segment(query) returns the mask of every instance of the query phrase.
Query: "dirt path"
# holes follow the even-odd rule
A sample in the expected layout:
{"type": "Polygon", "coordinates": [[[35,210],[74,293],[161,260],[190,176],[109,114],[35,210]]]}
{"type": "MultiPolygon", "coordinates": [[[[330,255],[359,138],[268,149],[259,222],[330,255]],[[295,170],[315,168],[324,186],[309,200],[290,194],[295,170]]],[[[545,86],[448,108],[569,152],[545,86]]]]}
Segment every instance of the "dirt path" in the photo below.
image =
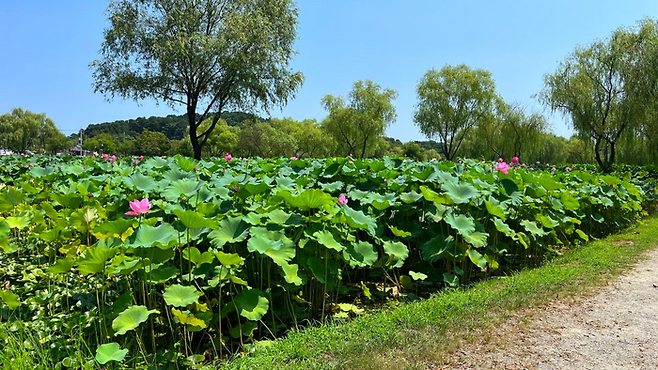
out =
{"type": "Polygon", "coordinates": [[[478,343],[461,348],[455,364],[443,368],[448,369],[501,369],[510,370],[533,369],[658,369],[658,249],[647,254],[648,259],[641,262],[631,271],[590,299],[570,304],[557,302],[530,315],[530,323],[523,317],[514,318],[500,328],[500,333],[492,333],[498,337],[491,344],[478,343]]]}

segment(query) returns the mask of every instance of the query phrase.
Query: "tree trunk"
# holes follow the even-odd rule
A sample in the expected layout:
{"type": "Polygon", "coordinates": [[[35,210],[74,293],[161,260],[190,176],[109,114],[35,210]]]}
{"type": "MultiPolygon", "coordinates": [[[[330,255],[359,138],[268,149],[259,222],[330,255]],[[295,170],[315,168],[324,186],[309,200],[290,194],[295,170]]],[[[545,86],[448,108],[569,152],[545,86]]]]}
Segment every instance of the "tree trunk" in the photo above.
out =
{"type": "Polygon", "coordinates": [[[198,125],[196,121],[196,116],[195,107],[191,105],[188,105],[187,110],[188,121],[189,127],[189,134],[192,147],[193,151],[193,155],[194,159],[199,160],[201,159],[201,150],[202,148],[198,140],[197,129],[198,125]]]}

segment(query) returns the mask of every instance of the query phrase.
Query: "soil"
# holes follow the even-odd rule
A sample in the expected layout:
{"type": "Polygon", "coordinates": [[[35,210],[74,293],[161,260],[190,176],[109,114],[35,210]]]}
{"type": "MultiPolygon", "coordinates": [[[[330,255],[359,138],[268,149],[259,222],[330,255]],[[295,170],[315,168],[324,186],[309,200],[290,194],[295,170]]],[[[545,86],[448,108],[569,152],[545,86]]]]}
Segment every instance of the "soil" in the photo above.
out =
{"type": "Polygon", "coordinates": [[[497,369],[512,370],[535,369],[625,369],[658,369],[658,249],[647,253],[647,258],[626,274],[591,298],[565,302],[556,301],[545,307],[511,317],[490,339],[462,347],[456,354],[450,365],[439,366],[438,369],[497,369]]]}

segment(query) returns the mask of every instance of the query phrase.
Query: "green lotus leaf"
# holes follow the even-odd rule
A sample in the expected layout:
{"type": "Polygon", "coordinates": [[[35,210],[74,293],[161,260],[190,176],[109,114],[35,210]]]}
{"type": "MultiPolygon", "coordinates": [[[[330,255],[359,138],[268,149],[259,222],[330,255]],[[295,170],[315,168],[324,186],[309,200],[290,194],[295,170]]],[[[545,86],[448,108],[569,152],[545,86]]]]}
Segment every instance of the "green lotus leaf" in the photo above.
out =
{"type": "Polygon", "coordinates": [[[242,217],[229,217],[220,222],[217,229],[210,233],[208,236],[215,247],[219,248],[223,247],[225,243],[236,243],[244,241],[248,237],[250,225],[243,221],[242,217]]]}
{"type": "Polygon", "coordinates": [[[542,214],[538,214],[535,219],[543,225],[541,226],[551,229],[559,226],[559,221],[555,220],[552,218],[546,215],[542,214]]]}
{"type": "Polygon", "coordinates": [[[244,288],[234,299],[239,315],[253,321],[258,321],[267,313],[269,306],[269,302],[265,296],[260,290],[253,288],[244,288]]]}
{"type": "Polygon", "coordinates": [[[409,250],[407,246],[400,242],[394,241],[385,241],[383,247],[384,251],[389,257],[389,261],[388,265],[393,268],[399,268],[403,266],[404,262],[409,255],[409,250]]]}
{"type": "Polygon", "coordinates": [[[340,181],[334,181],[336,182],[328,183],[319,183],[319,184],[322,189],[322,190],[327,191],[333,193],[343,189],[344,185],[344,183],[340,181]]]}
{"type": "Polygon", "coordinates": [[[201,185],[200,181],[194,180],[182,179],[172,180],[169,186],[167,186],[161,194],[164,197],[169,201],[176,201],[182,196],[190,197],[195,194],[199,189],[201,185]]]}
{"type": "Polygon", "coordinates": [[[108,266],[107,271],[108,275],[128,275],[138,269],[141,261],[139,258],[123,255],[125,254],[119,254],[114,257],[110,266],[108,266]]]}
{"type": "Polygon", "coordinates": [[[75,265],[75,261],[72,257],[68,257],[66,258],[57,260],[55,264],[47,268],[46,267],[46,272],[54,274],[58,274],[63,273],[70,272],[71,268],[75,265]]]}
{"type": "Polygon", "coordinates": [[[454,238],[450,236],[437,235],[425,243],[420,246],[422,256],[425,261],[434,262],[440,259],[454,249],[454,238]]]}
{"type": "Polygon", "coordinates": [[[198,163],[197,162],[192,160],[191,158],[178,155],[174,156],[176,162],[180,167],[183,171],[188,172],[188,173],[194,171],[195,167],[197,167],[198,163]]]}
{"type": "Polygon", "coordinates": [[[377,227],[377,222],[374,218],[367,215],[361,211],[355,210],[348,206],[344,206],[343,209],[348,225],[353,228],[367,230],[373,236],[377,227]]]}
{"type": "Polygon", "coordinates": [[[213,220],[205,218],[203,215],[198,212],[191,210],[174,210],[172,213],[176,215],[186,228],[190,229],[205,228],[213,229],[217,229],[217,224],[213,220]]]}
{"type": "Polygon", "coordinates": [[[51,166],[47,167],[42,167],[36,166],[31,168],[30,169],[30,176],[36,178],[42,178],[47,177],[55,173],[55,168],[51,166]]]}
{"type": "Polygon", "coordinates": [[[431,202],[442,205],[448,205],[452,203],[452,201],[447,194],[440,194],[434,191],[423,185],[418,189],[420,189],[424,199],[431,202]]]}
{"type": "Polygon", "coordinates": [[[107,262],[115,256],[119,248],[103,248],[92,246],[85,251],[84,257],[78,260],[78,269],[83,275],[94,274],[104,271],[107,262]]]}
{"type": "Polygon", "coordinates": [[[510,237],[512,237],[515,235],[515,231],[510,228],[504,221],[498,218],[494,218],[494,224],[497,230],[502,233],[510,237]]]}
{"type": "Polygon", "coordinates": [[[0,196],[0,202],[7,204],[7,207],[3,207],[7,211],[11,210],[15,206],[24,203],[27,198],[25,194],[18,189],[14,188],[10,188],[3,192],[0,196]]]}
{"type": "Polygon", "coordinates": [[[540,229],[536,223],[528,220],[524,220],[520,222],[520,225],[524,227],[525,230],[534,235],[539,236],[543,236],[549,234],[541,228],[540,229]]]}
{"type": "Polygon", "coordinates": [[[461,204],[468,203],[470,199],[479,195],[479,191],[473,186],[467,183],[442,183],[442,188],[455,204],[461,204]]]}
{"type": "Polygon", "coordinates": [[[99,224],[92,228],[91,233],[96,237],[100,239],[104,239],[109,237],[118,238],[125,240],[129,234],[133,231],[134,219],[121,218],[111,221],[107,221],[99,224]]]}
{"type": "Polygon", "coordinates": [[[469,234],[463,235],[464,241],[472,245],[473,247],[478,248],[482,248],[486,246],[487,245],[487,241],[489,234],[481,231],[475,231],[469,234]]]}
{"type": "Polygon", "coordinates": [[[283,272],[283,276],[286,282],[290,284],[293,284],[298,286],[302,285],[303,282],[300,276],[298,275],[299,271],[299,266],[296,264],[285,264],[281,265],[283,272]]]}
{"type": "Polygon", "coordinates": [[[305,223],[303,219],[300,215],[294,213],[290,214],[280,209],[276,209],[266,214],[270,221],[278,225],[286,227],[293,226],[299,226],[305,223]]]}
{"type": "Polygon", "coordinates": [[[285,200],[285,202],[291,206],[299,209],[303,211],[322,208],[324,206],[332,206],[337,200],[332,196],[319,189],[306,189],[298,195],[294,195],[286,190],[280,191],[276,194],[285,200]]]}
{"type": "Polygon", "coordinates": [[[201,265],[213,262],[215,258],[213,254],[208,251],[201,253],[198,248],[194,247],[188,247],[183,250],[182,253],[183,258],[193,263],[197,267],[201,265]]]}
{"type": "Polygon", "coordinates": [[[378,259],[378,254],[374,247],[371,243],[364,241],[359,242],[350,244],[347,248],[343,253],[345,260],[347,260],[352,267],[356,266],[363,267],[372,266],[378,259]]]}
{"type": "Polygon", "coordinates": [[[262,193],[268,190],[272,187],[271,185],[265,182],[260,182],[258,183],[248,183],[244,185],[244,188],[249,194],[254,195],[262,193]]]}
{"type": "Polygon", "coordinates": [[[252,253],[256,251],[262,254],[269,256],[277,265],[282,266],[286,265],[291,259],[295,257],[296,252],[294,243],[281,231],[272,231],[259,227],[254,227],[250,230],[252,235],[247,244],[248,251],[252,253]]]}
{"type": "Polygon", "coordinates": [[[412,236],[413,235],[412,233],[398,228],[394,226],[389,225],[389,228],[394,235],[400,238],[407,238],[412,236]]]}
{"type": "Polygon", "coordinates": [[[158,184],[154,180],[152,177],[146,176],[140,173],[135,173],[128,177],[123,178],[125,185],[129,188],[133,188],[138,190],[147,194],[154,190],[154,189],[158,188],[158,184]]]}
{"type": "Polygon", "coordinates": [[[410,275],[412,279],[418,281],[418,280],[422,281],[426,279],[429,276],[427,275],[419,272],[409,271],[409,275],[410,275]]]}
{"type": "Polygon", "coordinates": [[[237,266],[241,265],[244,260],[239,254],[229,254],[219,251],[214,252],[214,253],[219,262],[224,266],[237,266]]]}
{"type": "Polygon", "coordinates": [[[580,238],[587,242],[588,240],[589,242],[589,237],[586,233],[579,229],[576,229],[575,231],[580,238]]]}
{"type": "Polygon", "coordinates": [[[560,199],[565,209],[569,211],[575,211],[579,209],[580,208],[580,204],[578,200],[569,193],[565,192],[561,194],[560,199]]]}
{"type": "Polygon", "coordinates": [[[335,237],[331,232],[327,230],[322,231],[314,232],[313,236],[318,240],[318,243],[330,249],[334,250],[338,252],[342,252],[345,248],[335,237]]]}
{"type": "Polygon", "coordinates": [[[464,236],[465,235],[469,235],[475,231],[475,224],[474,220],[470,217],[465,215],[460,215],[456,216],[453,214],[449,214],[445,216],[445,221],[454,229],[458,231],[460,235],[464,236]]]}
{"type": "Polygon", "coordinates": [[[414,191],[410,191],[410,192],[401,193],[399,197],[401,201],[408,204],[413,203],[414,203],[420,199],[423,198],[423,194],[418,193],[414,191]]]}
{"type": "Polygon", "coordinates": [[[506,219],[506,215],[505,212],[502,207],[496,205],[491,201],[485,200],[485,204],[486,208],[490,215],[495,216],[504,221],[506,219]]]}
{"type": "Polygon", "coordinates": [[[122,362],[128,352],[128,349],[121,349],[118,343],[113,342],[111,343],[103,344],[96,349],[96,354],[95,359],[102,365],[112,361],[122,362]]]}
{"type": "Polygon", "coordinates": [[[82,203],[83,199],[80,195],[73,193],[68,193],[64,194],[52,192],[50,194],[51,199],[55,202],[66,208],[73,209],[78,209],[82,203]]]}
{"type": "Polygon", "coordinates": [[[196,290],[195,286],[184,286],[179,284],[175,284],[166,288],[163,294],[164,299],[167,304],[177,307],[185,307],[197,301],[202,294],[196,290]]]}
{"type": "Polygon", "coordinates": [[[21,303],[18,296],[12,292],[3,290],[0,290],[0,300],[5,303],[8,307],[8,308],[12,310],[18,308],[21,304],[21,303]]]}
{"type": "Polygon", "coordinates": [[[183,312],[179,310],[172,308],[172,314],[176,317],[180,324],[184,325],[188,325],[197,327],[201,329],[205,328],[207,325],[205,321],[197,317],[193,314],[188,311],[183,312]]]}
{"type": "Polygon", "coordinates": [[[149,315],[153,313],[159,313],[159,310],[148,310],[145,306],[137,305],[135,306],[131,306],[119,314],[112,322],[112,328],[115,332],[116,335],[122,335],[129,331],[133,330],[148,319],[149,315]]]}
{"type": "Polygon", "coordinates": [[[143,222],[130,237],[128,237],[125,243],[126,247],[141,248],[149,248],[155,246],[163,249],[167,249],[178,243],[178,232],[170,223],[163,223],[156,227],[155,226],[151,226],[143,222]]]}
{"type": "Polygon", "coordinates": [[[318,282],[322,284],[326,284],[325,263],[317,257],[310,257],[306,262],[307,267],[311,272],[318,282]]]}
{"type": "Polygon", "coordinates": [[[164,283],[178,276],[180,271],[177,267],[173,266],[169,266],[161,264],[151,265],[150,270],[146,271],[146,276],[145,280],[151,283],[164,283]]]}
{"type": "Polygon", "coordinates": [[[30,217],[24,216],[16,216],[14,217],[8,217],[4,220],[10,228],[15,228],[21,230],[26,228],[30,225],[31,221],[30,217]]]}
{"type": "Polygon", "coordinates": [[[486,266],[487,262],[485,258],[476,250],[472,249],[470,249],[468,253],[469,258],[471,262],[478,266],[480,269],[484,269],[486,266]]]}

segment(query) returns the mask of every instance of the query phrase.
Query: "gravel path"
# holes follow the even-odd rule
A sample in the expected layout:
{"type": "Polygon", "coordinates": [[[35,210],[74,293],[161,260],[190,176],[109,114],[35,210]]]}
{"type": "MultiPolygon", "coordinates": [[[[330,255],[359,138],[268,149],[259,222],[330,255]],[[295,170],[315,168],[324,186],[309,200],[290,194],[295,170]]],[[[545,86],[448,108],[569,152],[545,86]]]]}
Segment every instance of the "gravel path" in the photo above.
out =
{"type": "Polygon", "coordinates": [[[570,304],[556,302],[530,315],[529,324],[524,317],[515,317],[500,328],[500,335],[491,342],[468,345],[460,350],[455,364],[442,367],[446,369],[501,369],[510,370],[533,369],[625,369],[658,369],[658,249],[647,254],[648,259],[641,262],[634,269],[611,285],[603,289],[601,293],[589,299],[570,304]]]}

